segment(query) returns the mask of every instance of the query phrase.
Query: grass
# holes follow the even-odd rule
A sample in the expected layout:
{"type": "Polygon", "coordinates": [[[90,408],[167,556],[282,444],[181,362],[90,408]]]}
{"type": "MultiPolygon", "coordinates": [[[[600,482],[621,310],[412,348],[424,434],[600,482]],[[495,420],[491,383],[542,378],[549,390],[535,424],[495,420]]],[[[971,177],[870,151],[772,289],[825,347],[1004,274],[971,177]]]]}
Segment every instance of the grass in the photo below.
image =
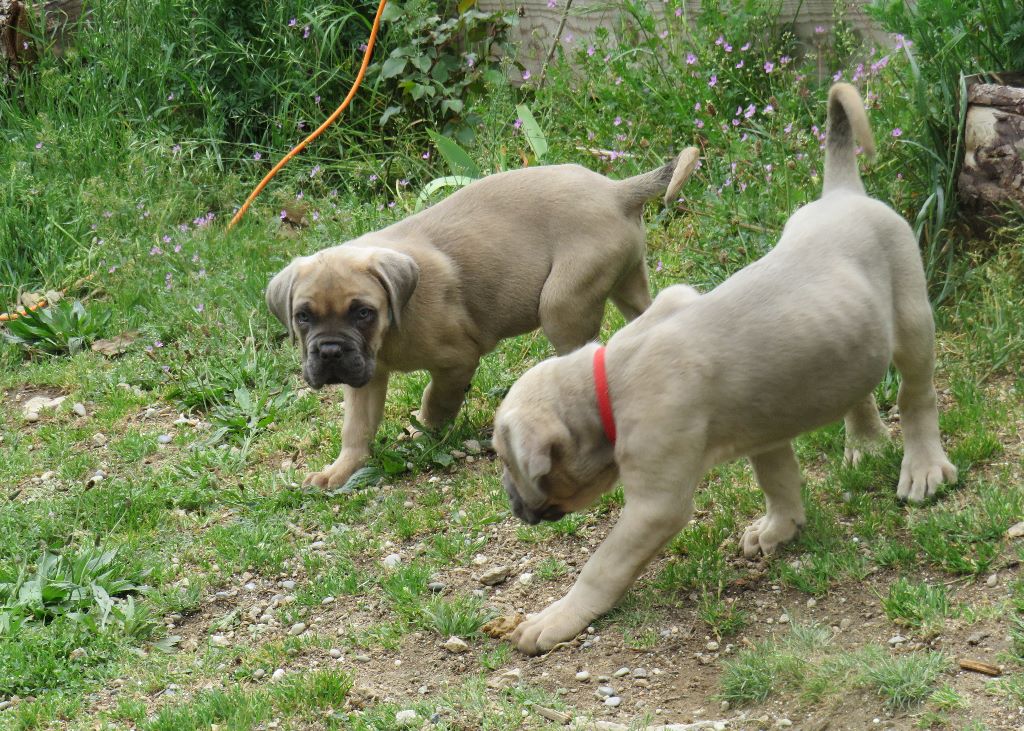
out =
{"type": "MultiPolygon", "coordinates": [[[[458,419],[447,429],[408,440],[403,433],[428,381],[422,372],[395,376],[366,481],[328,496],[301,488],[303,474],[333,459],[340,446],[340,391],[308,392],[297,375],[298,356],[262,303],[265,284],[291,257],[355,237],[411,214],[421,185],[447,172],[424,130],[446,122],[411,106],[378,127],[379,116],[407,91],[370,83],[341,125],[283,171],[238,228],[227,233],[224,221],[265,171],[344,89],[366,18],[364,8],[309,1],[241,15],[184,0],[122,0],[100,7],[65,59],[46,56],[0,90],[0,159],[7,183],[0,191],[0,301],[7,310],[21,293],[68,289],[60,318],[0,350],[0,703],[18,697],[0,721],[16,728],[250,728],[278,721],[282,727],[389,728],[397,711],[410,707],[442,728],[518,729],[532,705],[585,708],[590,697],[555,692],[576,682],[534,672],[509,645],[481,637],[483,621],[513,608],[534,611],[567,588],[627,498],[618,489],[588,511],[533,528],[514,522],[487,446],[495,408],[520,372],[553,351],[538,333],[507,340],[483,360],[458,419]],[[485,591],[472,579],[480,556],[515,567],[509,582],[485,591]],[[18,398],[67,395],[61,408],[26,423],[18,398]],[[522,683],[496,691],[486,681],[511,665],[526,667],[522,683]],[[306,205],[308,226],[297,232],[279,221],[282,206],[306,205]],[[91,350],[87,342],[126,334],[126,350],[112,357],[91,350]],[[353,690],[375,679],[391,694],[353,706],[353,690]],[[438,645],[454,634],[468,640],[470,651],[454,660],[438,645]],[[430,688],[423,697],[393,683],[402,671],[430,688]],[[272,624],[247,616],[279,595],[272,624]],[[482,455],[455,457],[472,438],[486,447],[482,455]],[[229,648],[210,648],[213,633],[232,635],[229,648]],[[311,626],[297,638],[286,633],[299,620],[311,626]],[[20,591],[38,574],[38,594],[20,591]]],[[[827,709],[849,691],[867,708],[937,715],[953,728],[972,712],[1021,702],[1021,592],[987,602],[963,590],[1022,557],[1002,536],[1024,513],[1018,473],[1024,331],[1022,230],[1012,222],[986,239],[966,243],[931,287],[948,291],[936,311],[943,434],[963,481],[920,508],[900,505],[893,494],[901,457],[898,442],[854,468],[842,464],[843,429],[834,425],[801,437],[795,446],[806,475],[807,527],[777,559],[755,566],[736,560],[738,536],[764,506],[746,463],[712,469],[696,498],[695,517],[595,633],[633,658],[652,651],[684,660],[713,640],[722,643],[720,663],[709,667],[724,699],[737,704],[792,702],[827,709]],[[1005,653],[1009,672],[982,697],[946,672],[947,658],[926,650],[896,655],[881,643],[899,630],[925,638],[975,618],[996,622],[1013,639],[1005,653]],[[765,630],[757,602],[783,595],[788,608],[857,594],[882,623],[860,648],[807,619],[765,630]]],[[[792,36],[764,33],[764,12],[709,12],[698,27],[672,12],[662,27],[636,7],[633,31],[558,47],[544,83],[512,88],[499,75],[481,76],[464,103],[478,120],[467,154],[486,173],[520,166],[532,149],[513,123],[526,102],[550,145],[544,161],[580,163],[619,178],[653,167],[685,143],[704,147],[704,163],[671,212],[648,211],[648,262],[655,291],[682,280],[707,290],[770,249],[790,212],[819,194],[824,93],[818,67],[853,77],[862,58],[880,159],[864,171],[868,189],[915,222],[934,192],[934,178],[916,148],[930,134],[907,101],[913,67],[905,53],[856,52],[841,23],[816,39],[809,56],[798,56],[792,36]]],[[[878,388],[879,404],[891,409],[899,380],[892,371],[878,388]]],[[[609,307],[604,339],[624,323],[609,307]]],[[[929,231],[924,243],[948,241],[952,230],[929,231]]],[[[401,41],[399,29],[382,41],[387,54],[401,41]]],[[[595,664],[582,649],[572,662],[595,664]]]]}

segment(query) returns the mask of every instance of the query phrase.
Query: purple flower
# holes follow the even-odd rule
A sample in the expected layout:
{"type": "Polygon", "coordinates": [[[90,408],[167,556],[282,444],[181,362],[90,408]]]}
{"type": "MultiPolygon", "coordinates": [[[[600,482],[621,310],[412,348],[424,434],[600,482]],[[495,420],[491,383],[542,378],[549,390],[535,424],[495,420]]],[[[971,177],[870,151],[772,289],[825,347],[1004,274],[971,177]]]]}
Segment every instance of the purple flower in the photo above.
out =
{"type": "Polygon", "coordinates": [[[668,38],[669,32],[667,29],[663,31],[658,36],[662,39],[668,38]]]}
{"type": "Polygon", "coordinates": [[[784,134],[786,134],[786,135],[790,134],[792,130],[793,125],[792,121],[785,126],[784,130],[784,134]]]}
{"type": "Polygon", "coordinates": [[[293,17],[289,20],[288,25],[289,27],[293,27],[297,25],[297,19],[293,17]]]}
{"type": "Polygon", "coordinates": [[[825,28],[820,25],[815,27],[814,32],[816,34],[820,35],[825,33],[825,28]]]}
{"type": "Polygon", "coordinates": [[[43,142],[41,141],[39,142],[37,142],[35,146],[35,149],[39,150],[43,148],[43,142]]]}
{"type": "Polygon", "coordinates": [[[595,48],[593,45],[589,45],[586,52],[588,56],[593,56],[595,53],[595,48]]]}
{"type": "Polygon", "coordinates": [[[893,129],[891,134],[895,138],[902,136],[903,132],[901,128],[897,127],[893,129]]]}
{"type": "Polygon", "coordinates": [[[730,53],[733,51],[733,47],[730,44],[726,43],[723,46],[723,47],[726,53],[730,53]]]}
{"type": "Polygon", "coordinates": [[[205,268],[200,268],[197,273],[198,278],[205,278],[206,276],[206,272],[205,268]]]}
{"type": "Polygon", "coordinates": [[[779,61],[780,65],[784,66],[791,62],[791,57],[787,56],[783,55],[785,56],[780,57],[779,61]]]}
{"type": "Polygon", "coordinates": [[[524,81],[528,81],[531,77],[531,72],[527,69],[522,72],[522,80],[524,81]]]}
{"type": "Polygon", "coordinates": [[[310,27],[311,26],[307,25],[303,27],[303,39],[308,39],[310,35],[310,27]]]}
{"type": "Polygon", "coordinates": [[[616,116],[613,121],[613,125],[616,126],[620,126],[622,122],[622,120],[620,116],[616,116]]]}
{"type": "Polygon", "coordinates": [[[695,103],[694,107],[694,111],[699,111],[702,109],[702,105],[699,101],[695,103]]]}
{"type": "Polygon", "coordinates": [[[430,158],[430,152],[431,151],[427,150],[421,156],[422,159],[426,160],[430,158]]]}
{"type": "Polygon", "coordinates": [[[841,80],[843,76],[843,74],[842,70],[839,70],[835,72],[835,73],[832,77],[833,82],[837,82],[841,80]]]}
{"type": "Polygon", "coordinates": [[[512,125],[515,130],[519,130],[521,128],[522,124],[522,119],[518,118],[513,122],[513,125],[512,125]]]}
{"type": "Polygon", "coordinates": [[[471,69],[475,67],[475,58],[472,54],[468,54],[465,59],[467,67],[471,69]]]}
{"type": "Polygon", "coordinates": [[[623,81],[622,77],[620,76],[621,77],[617,77],[614,82],[616,86],[617,85],[621,85],[623,81]]]}
{"type": "Polygon", "coordinates": [[[764,64],[764,69],[765,73],[772,73],[775,67],[774,63],[770,61],[766,61],[764,64]]]}
{"type": "Polygon", "coordinates": [[[885,68],[888,64],[889,60],[889,56],[887,55],[882,57],[877,61],[871,64],[870,69],[872,73],[876,73],[881,70],[885,68]]]}
{"type": "Polygon", "coordinates": [[[314,100],[315,104],[319,106],[321,102],[321,97],[318,93],[318,95],[315,95],[314,100]]]}
{"type": "Polygon", "coordinates": [[[177,154],[181,152],[181,146],[178,144],[174,144],[176,145],[172,146],[171,150],[173,154],[177,154]]]}
{"type": "Polygon", "coordinates": [[[262,156],[260,152],[256,151],[252,156],[253,160],[257,161],[261,160],[262,156]]]}
{"type": "Polygon", "coordinates": [[[396,204],[395,203],[394,201],[389,201],[391,202],[388,202],[387,206],[389,209],[394,208],[396,204]]]}
{"type": "Polygon", "coordinates": [[[702,129],[704,127],[704,123],[702,119],[698,118],[695,121],[695,125],[698,129],[702,129]]]}
{"type": "Polygon", "coordinates": [[[732,121],[732,125],[735,126],[739,126],[740,122],[738,118],[734,118],[732,121]]]}
{"type": "Polygon", "coordinates": [[[717,76],[716,74],[712,74],[708,83],[708,87],[713,87],[717,85],[717,76]]]}
{"type": "Polygon", "coordinates": [[[752,117],[756,112],[756,107],[754,104],[750,104],[747,108],[744,113],[744,117],[748,119],[752,117]]]}
{"type": "Polygon", "coordinates": [[[303,193],[300,189],[296,194],[296,199],[299,200],[303,199],[303,193]]]}
{"type": "Polygon", "coordinates": [[[24,51],[29,49],[29,45],[27,41],[23,41],[22,46],[24,51]]]}
{"type": "Polygon", "coordinates": [[[110,218],[114,215],[113,212],[109,211],[104,211],[102,214],[104,218],[110,218]]]}
{"type": "Polygon", "coordinates": [[[663,268],[663,264],[661,260],[659,259],[656,266],[655,271],[656,272],[661,272],[663,268]]]}
{"type": "Polygon", "coordinates": [[[172,284],[172,273],[168,272],[165,276],[165,290],[171,290],[173,285],[172,284]]]}
{"type": "Polygon", "coordinates": [[[169,101],[173,101],[175,97],[175,96],[174,92],[172,92],[168,95],[167,100],[169,101]]]}
{"type": "Polygon", "coordinates": [[[280,220],[284,221],[287,217],[287,213],[285,210],[281,210],[279,216],[280,220]]]}
{"type": "Polygon", "coordinates": [[[378,180],[378,175],[376,174],[372,174],[368,177],[369,182],[374,182],[378,180]]]}
{"type": "Polygon", "coordinates": [[[741,47],[741,52],[745,52],[750,49],[752,43],[748,42],[741,47]]]}
{"type": "Polygon", "coordinates": [[[725,42],[724,36],[720,35],[715,41],[715,45],[720,46],[724,44],[725,42]]]}
{"type": "Polygon", "coordinates": [[[205,307],[204,303],[200,303],[194,307],[194,309],[197,313],[201,313],[204,311],[205,307]]]}
{"type": "Polygon", "coordinates": [[[547,5],[548,9],[553,9],[557,7],[557,0],[548,0],[547,5]]]}
{"type": "Polygon", "coordinates": [[[168,244],[170,244],[172,239],[170,235],[165,234],[162,238],[163,243],[168,244]]]}
{"type": "Polygon", "coordinates": [[[744,60],[741,59],[735,66],[735,68],[739,69],[744,67],[744,60]]]}
{"type": "Polygon", "coordinates": [[[696,55],[691,52],[689,52],[686,57],[686,61],[687,65],[693,65],[697,63],[698,59],[696,55]]]}
{"type": "Polygon", "coordinates": [[[675,9],[675,13],[676,17],[681,17],[683,13],[683,9],[682,7],[678,7],[675,9]]]}
{"type": "Polygon", "coordinates": [[[158,246],[154,245],[149,252],[151,256],[162,255],[164,251],[158,246]]]}
{"type": "Polygon", "coordinates": [[[773,105],[769,104],[762,109],[762,113],[765,114],[769,114],[775,111],[773,105]]]}
{"type": "Polygon", "coordinates": [[[164,343],[160,340],[156,340],[153,345],[157,348],[161,348],[164,347],[164,343]]]}
{"type": "Polygon", "coordinates": [[[319,174],[321,170],[321,168],[319,165],[315,165],[311,170],[308,177],[312,178],[319,174]]]}
{"type": "Polygon", "coordinates": [[[176,244],[173,249],[174,253],[180,253],[182,249],[182,245],[180,244],[176,244]]]}
{"type": "Polygon", "coordinates": [[[407,179],[399,179],[397,182],[398,187],[405,187],[409,185],[409,180],[407,179]]]}
{"type": "Polygon", "coordinates": [[[194,254],[191,258],[192,263],[197,263],[200,259],[199,255],[198,254],[194,254]]]}
{"type": "Polygon", "coordinates": [[[314,210],[311,216],[314,222],[319,220],[320,216],[320,215],[319,211],[314,210]]]}
{"type": "Polygon", "coordinates": [[[117,270],[117,266],[115,265],[113,266],[112,266],[108,269],[108,273],[113,273],[117,270]]]}

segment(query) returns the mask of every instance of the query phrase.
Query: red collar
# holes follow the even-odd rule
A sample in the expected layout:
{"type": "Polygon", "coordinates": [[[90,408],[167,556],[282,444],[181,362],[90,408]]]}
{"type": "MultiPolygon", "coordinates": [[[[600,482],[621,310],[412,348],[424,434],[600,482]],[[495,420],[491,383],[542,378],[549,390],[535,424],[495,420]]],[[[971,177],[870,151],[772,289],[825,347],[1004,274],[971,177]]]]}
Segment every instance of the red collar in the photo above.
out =
{"type": "Polygon", "coordinates": [[[594,353],[593,364],[593,372],[595,384],[595,390],[601,419],[605,434],[613,446],[616,441],[616,431],[605,365],[605,347],[600,345],[594,353]]]}

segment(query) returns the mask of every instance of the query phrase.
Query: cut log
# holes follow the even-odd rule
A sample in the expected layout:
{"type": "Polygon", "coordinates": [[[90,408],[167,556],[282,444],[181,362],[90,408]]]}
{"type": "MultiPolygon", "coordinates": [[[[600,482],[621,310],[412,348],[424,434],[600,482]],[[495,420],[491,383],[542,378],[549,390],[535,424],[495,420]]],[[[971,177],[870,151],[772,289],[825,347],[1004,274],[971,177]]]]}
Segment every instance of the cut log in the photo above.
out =
{"type": "Polygon", "coordinates": [[[83,0],[47,0],[43,2],[26,2],[22,0],[0,0],[0,57],[12,65],[31,63],[38,57],[39,50],[30,31],[34,29],[43,29],[42,36],[47,39],[47,49],[58,56],[62,55],[70,40],[70,35],[83,13],[83,0]]]}
{"type": "Polygon", "coordinates": [[[1024,205],[1024,73],[997,75],[977,75],[966,79],[968,103],[964,134],[965,154],[958,182],[958,188],[961,199],[970,206],[987,211],[1013,204],[1024,205]]]}

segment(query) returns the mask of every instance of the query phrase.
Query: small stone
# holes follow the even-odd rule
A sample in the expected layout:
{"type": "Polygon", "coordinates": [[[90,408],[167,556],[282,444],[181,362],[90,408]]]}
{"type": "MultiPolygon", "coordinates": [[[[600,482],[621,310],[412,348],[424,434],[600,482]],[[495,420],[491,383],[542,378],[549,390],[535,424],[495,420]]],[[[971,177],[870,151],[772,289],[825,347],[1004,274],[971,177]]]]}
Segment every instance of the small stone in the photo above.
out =
{"type": "Polygon", "coordinates": [[[645,679],[649,677],[648,672],[645,668],[639,667],[632,670],[632,676],[637,679],[645,679]]]}
{"type": "Polygon", "coordinates": [[[429,582],[426,588],[433,593],[439,593],[444,591],[447,586],[443,582],[429,582]]]}
{"type": "Polygon", "coordinates": [[[106,445],[109,440],[107,436],[101,432],[98,432],[92,435],[91,440],[94,445],[98,447],[102,447],[106,445]]]}
{"type": "Polygon", "coordinates": [[[1013,539],[1017,538],[1024,537],[1024,520],[1015,524],[1009,528],[1006,532],[1006,537],[1013,539]]]}
{"type": "Polygon", "coordinates": [[[222,634],[215,634],[210,637],[209,644],[214,647],[224,648],[229,647],[231,643],[229,638],[222,634]]]}
{"type": "Polygon", "coordinates": [[[998,573],[993,573],[988,577],[986,581],[986,585],[991,588],[992,587],[996,587],[998,584],[998,573]]]}
{"type": "Polygon", "coordinates": [[[591,674],[587,671],[583,670],[575,674],[575,680],[582,682],[588,682],[591,678],[591,674]]]}
{"type": "Polygon", "coordinates": [[[614,672],[613,675],[614,678],[620,678],[625,676],[630,673],[630,669],[627,667],[621,667],[614,672]]]}
{"type": "Polygon", "coordinates": [[[792,727],[793,723],[790,719],[786,718],[781,718],[776,721],[776,727],[783,728],[792,727]]]}
{"type": "Polygon", "coordinates": [[[31,412],[26,412],[24,417],[26,422],[33,423],[38,422],[40,419],[38,412],[30,411],[31,412]]]}
{"type": "Polygon", "coordinates": [[[847,617],[842,619],[839,624],[840,630],[848,630],[852,623],[851,619],[847,617]]]}
{"type": "Polygon", "coordinates": [[[727,712],[730,710],[731,706],[730,702],[727,700],[723,700],[720,704],[720,708],[722,712],[727,712]]]}
{"type": "Polygon", "coordinates": [[[806,604],[807,608],[814,608],[818,602],[812,597],[807,600],[806,604]]]}
{"type": "Polygon", "coordinates": [[[297,622],[289,629],[288,634],[291,636],[297,636],[301,634],[306,631],[307,627],[306,623],[302,622],[297,622]]]}
{"type": "Polygon", "coordinates": [[[90,477],[86,482],[86,487],[93,487],[99,484],[104,480],[106,475],[103,471],[98,471],[90,477]]]}
{"type": "Polygon", "coordinates": [[[706,643],[706,649],[711,652],[715,652],[719,650],[720,644],[716,641],[710,641],[706,643]]]}
{"type": "Polygon", "coordinates": [[[602,685],[597,688],[597,692],[598,696],[603,697],[610,697],[614,696],[614,689],[610,686],[606,685],[602,685]]]}
{"type": "Polygon", "coordinates": [[[371,658],[369,655],[363,654],[357,654],[353,657],[355,661],[363,663],[370,662],[371,658]]]}
{"type": "Polygon", "coordinates": [[[523,672],[520,668],[515,668],[507,671],[502,674],[502,677],[507,678],[514,681],[518,683],[523,677],[523,672]]]}
{"type": "Polygon", "coordinates": [[[606,706],[613,707],[618,707],[622,702],[620,697],[615,696],[612,696],[605,698],[604,703],[606,706]]]}
{"type": "Polygon", "coordinates": [[[296,587],[296,582],[292,580],[285,580],[280,582],[280,587],[287,591],[293,591],[296,587]]]}
{"type": "Polygon", "coordinates": [[[74,661],[83,658],[86,654],[86,650],[82,647],[78,647],[72,651],[69,655],[69,660],[74,661]]]}
{"type": "MultiPolygon", "coordinates": [[[[476,554],[472,560],[472,563],[475,565],[481,566],[487,563],[489,559],[486,555],[480,554],[476,554]]],[[[465,517],[463,514],[463,520],[465,517]]]]}
{"type": "Polygon", "coordinates": [[[262,668],[259,668],[254,671],[253,675],[254,679],[259,680],[266,676],[266,671],[262,668]]]}
{"type": "Polygon", "coordinates": [[[73,406],[73,411],[77,416],[81,417],[85,417],[87,414],[85,406],[81,402],[76,402],[73,406]]]}
{"type": "Polygon", "coordinates": [[[973,645],[978,645],[986,638],[991,634],[987,630],[980,630],[969,635],[966,640],[968,644],[973,645]]]}
{"type": "Polygon", "coordinates": [[[785,624],[789,623],[790,619],[788,615],[784,613],[779,617],[778,622],[781,624],[785,624]]]}
{"type": "Polygon", "coordinates": [[[445,649],[454,654],[461,654],[467,652],[469,648],[468,644],[463,640],[456,636],[451,636],[443,645],[445,649]]]}
{"type": "Polygon", "coordinates": [[[481,445],[479,441],[472,439],[463,441],[463,445],[466,451],[470,454],[475,455],[481,453],[481,445]]]}
{"type": "Polygon", "coordinates": [[[271,680],[274,681],[279,681],[283,679],[286,673],[284,669],[278,668],[272,673],[271,680]]]}
{"type": "Polygon", "coordinates": [[[897,634],[892,637],[888,640],[888,645],[895,646],[907,642],[907,638],[897,634]]]}
{"type": "Polygon", "coordinates": [[[337,599],[333,596],[326,596],[321,601],[321,605],[328,605],[334,603],[337,599]]]}
{"type": "Polygon", "coordinates": [[[527,572],[522,574],[518,577],[518,581],[520,584],[525,586],[531,584],[533,577],[533,573],[527,572]]]}
{"type": "Polygon", "coordinates": [[[389,569],[394,569],[398,567],[402,562],[401,555],[393,553],[385,557],[382,562],[385,567],[389,569]]]}
{"type": "Polygon", "coordinates": [[[330,657],[334,659],[340,659],[342,656],[342,651],[337,648],[332,648],[329,652],[330,657]]]}
{"type": "Polygon", "coordinates": [[[407,709],[396,712],[395,718],[395,724],[399,727],[407,727],[419,724],[420,718],[415,710],[407,709]]]}
{"type": "Polygon", "coordinates": [[[12,706],[14,702],[5,700],[6,701],[0,701],[0,711],[6,710],[12,706]]]}
{"type": "Polygon", "coordinates": [[[507,580],[510,570],[508,566],[497,566],[481,574],[478,578],[479,582],[487,586],[493,586],[502,583],[507,580]]]}
{"type": "Polygon", "coordinates": [[[161,434],[157,436],[156,441],[160,444],[168,444],[172,441],[173,437],[169,434],[161,434]]]}
{"type": "Polygon", "coordinates": [[[450,453],[454,459],[464,459],[467,457],[466,453],[459,450],[452,450],[450,453]]]}
{"type": "Polygon", "coordinates": [[[291,459],[286,459],[281,462],[280,469],[283,471],[288,471],[294,467],[294,461],[291,459]]]}

